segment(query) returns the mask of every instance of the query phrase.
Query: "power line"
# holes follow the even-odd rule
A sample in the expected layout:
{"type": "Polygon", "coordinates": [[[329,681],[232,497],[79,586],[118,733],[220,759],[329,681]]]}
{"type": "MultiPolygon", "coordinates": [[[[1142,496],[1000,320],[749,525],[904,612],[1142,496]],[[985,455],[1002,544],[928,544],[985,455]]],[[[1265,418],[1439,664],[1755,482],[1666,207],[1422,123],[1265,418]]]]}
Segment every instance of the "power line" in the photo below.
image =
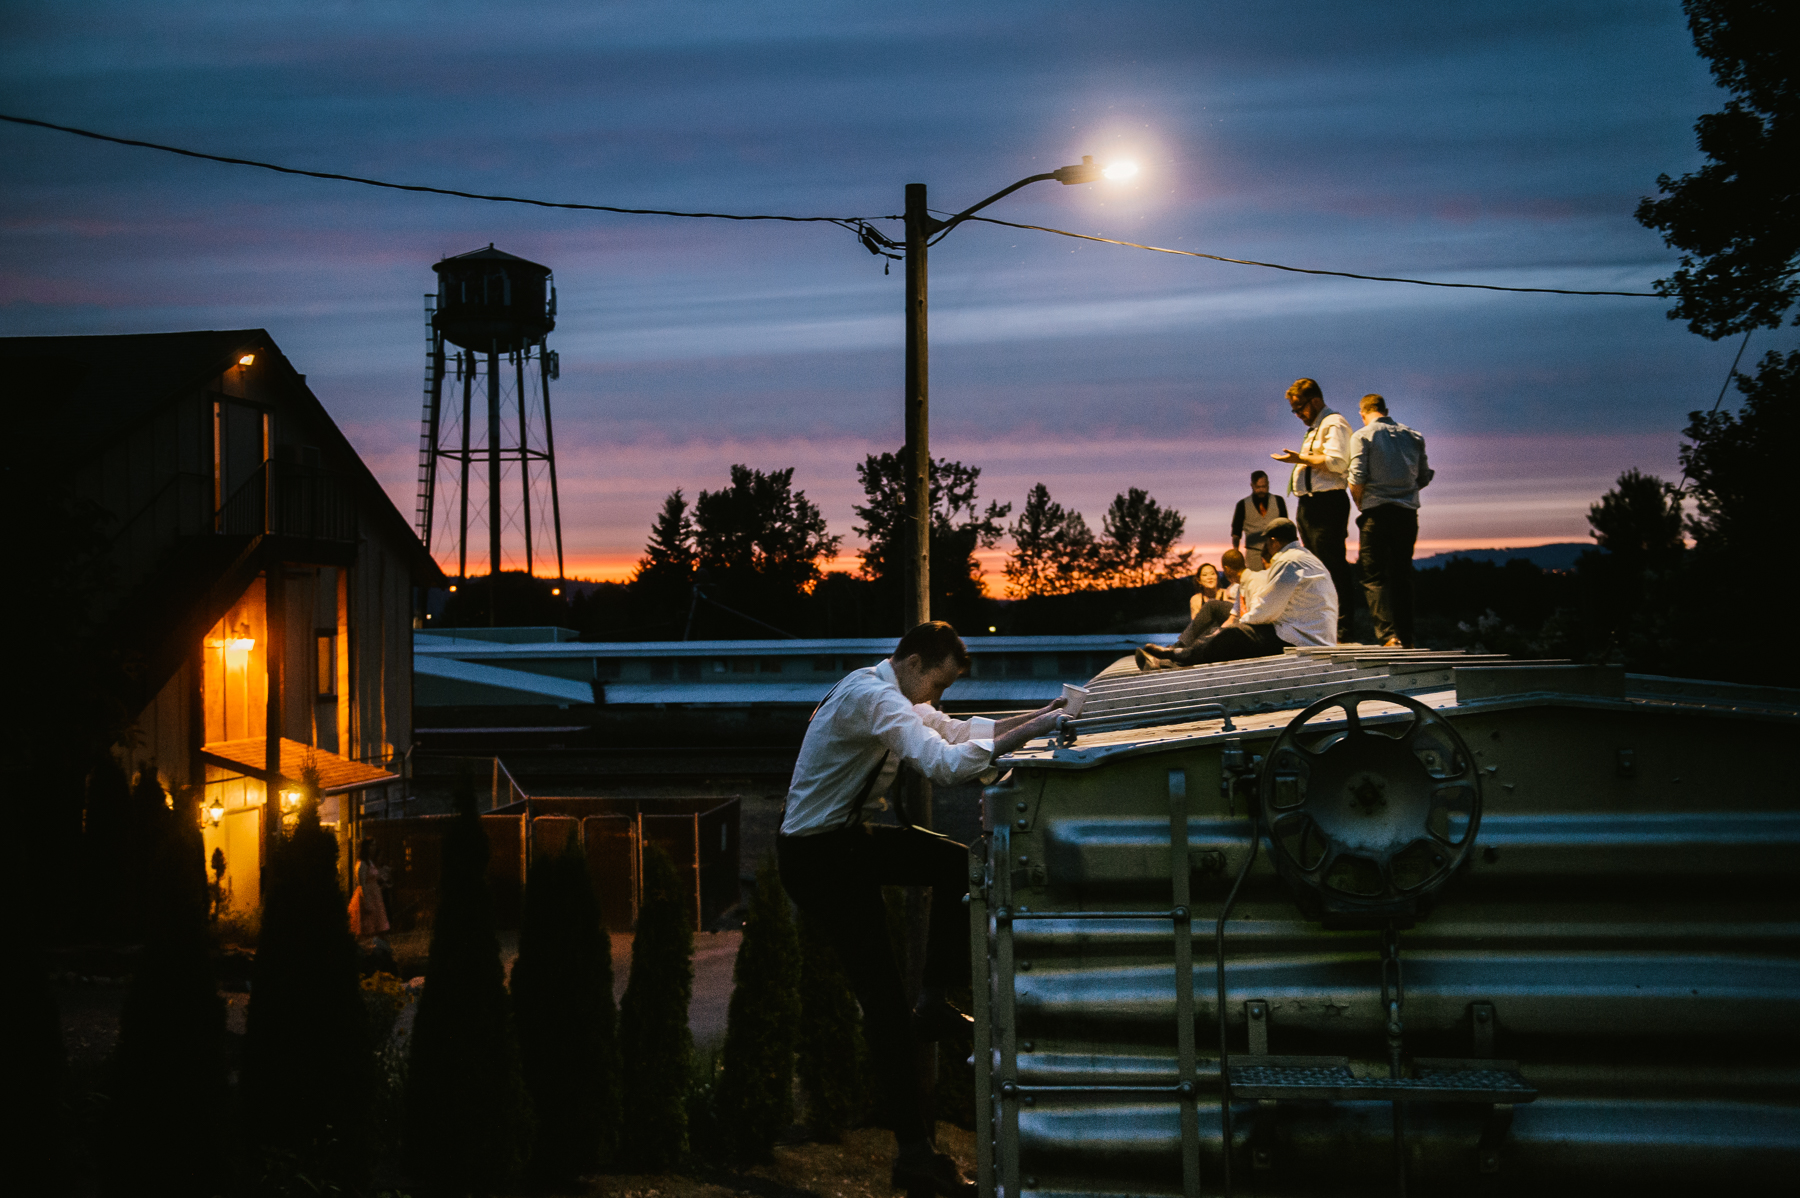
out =
{"type": "MultiPolygon", "coordinates": [[[[378,188],[555,209],[741,221],[778,221],[794,223],[829,223],[851,230],[871,253],[898,260],[893,251],[903,247],[868,223],[873,220],[903,220],[901,216],[862,217],[800,216],[776,214],[738,214],[633,208],[575,202],[563,202],[413,184],[405,184],[333,172],[313,171],[260,161],[208,153],[1,113],[0,121],[50,130],[108,143],[155,150],[203,160],[325,180],[348,182],[378,188]]],[[[1652,292],[1520,287],[1470,283],[1457,283],[1309,268],[1162,247],[1077,233],[1051,227],[1017,223],[971,215],[964,219],[1123,247],[1295,273],[1456,289],[1475,289],[1499,292],[1665,298],[1652,292]]]]}
{"type": "Polygon", "coordinates": [[[491,202],[520,204],[545,208],[608,212],[622,214],[753,221],[779,221],[799,223],[832,223],[859,231],[865,219],[903,219],[899,217],[872,218],[759,214],[752,215],[629,208],[573,202],[559,202],[506,195],[479,193],[424,185],[404,184],[339,173],[307,170],[254,160],[213,154],[141,140],[119,137],[79,128],[0,113],[0,121],[52,130],[104,142],[149,149],[226,164],[253,167],[280,173],[327,180],[349,182],[379,188],[440,195],[491,202]]]}
{"type": "Polygon", "coordinates": [[[1403,283],[1431,287],[1571,295],[1664,298],[1656,293],[1642,292],[1519,287],[1469,283],[1457,283],[1398,277],[1365,275],[1350,272],[1305,268],[1156,246],[1077,233],[1045,226],[1022,224],[972,215],[966,219],[1026,230],[1039,231],[1076,239],[1140,249],[1147,251],[1258,267],[1289,272],[1364,280],[1403,283]]]}

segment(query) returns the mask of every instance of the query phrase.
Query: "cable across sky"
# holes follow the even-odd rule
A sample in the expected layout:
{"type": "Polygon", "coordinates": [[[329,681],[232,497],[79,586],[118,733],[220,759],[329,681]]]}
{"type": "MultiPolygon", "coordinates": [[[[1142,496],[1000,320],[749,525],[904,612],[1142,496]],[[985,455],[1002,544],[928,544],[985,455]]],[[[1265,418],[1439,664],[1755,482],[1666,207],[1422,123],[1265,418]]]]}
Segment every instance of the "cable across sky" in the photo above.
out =
{"type": "MultiPolygon", "coordinates": [[[[620,214],[742,221],[775,221],[795,223],[828,223],[851,230],[870,248],[870,238],[890,247],[897,244],[873,230],[869,222],[876,220],[902,220],[900,216],[861,217],[770,214],[738,214],[637,208],[483,193],[418,184],[407,184],[339,173],[309,170],[255,160],[215,154],[1,113],[0,121],[63,133],[102,142],[152,150],[229,165],[252,167],[285,174],[394,190],[489,202],[517,204],[544,208],[620,214]]],[[[1475,289],[1501,292],[1646,298],[1668,298],[1658,293],[1614,290],[1586,290],[1449,282],[1300,267],[1163,247],[971,215],[965,219],[1121,247],[1295,273],[1453,289],[1475,289]]]]}

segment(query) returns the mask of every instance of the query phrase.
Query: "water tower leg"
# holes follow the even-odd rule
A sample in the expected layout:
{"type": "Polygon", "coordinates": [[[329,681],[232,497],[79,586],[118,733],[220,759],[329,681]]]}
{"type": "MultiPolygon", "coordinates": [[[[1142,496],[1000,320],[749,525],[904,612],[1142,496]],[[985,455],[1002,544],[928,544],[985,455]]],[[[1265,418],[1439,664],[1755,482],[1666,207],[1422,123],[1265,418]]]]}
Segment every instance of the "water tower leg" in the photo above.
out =
{"type": "Polygon", "coordinates": [[[540,360],[545,444],[545,454],[548,467],[557,563],[557,578],[560,585],[565,576],[559,498],[554,447],[549,384],[550,373],[548,352],[544,352],[540,360]]]}
{"type": "Polygon", "coordinates": [[[515,359],[516,386],[519,428],[519,442],[518,451],[521,474],[522,514],[527,577],[534,575],[531,511],[529,454],[525,376],[525,362],[530,347],[521,347],[515,359]]]}
{"type": "Polygon", "coordinates": [[[492,627],[496,622],[498,576],[500,572],[501,514],[502,499],[500,486],[501,472],[499,386],[497,342],[488,354],[488,415],[487,448],[489,471],[489,543],[490,565],[488,593],[489,622],[492,627]]]}
{"type": "Polygon", "coordinates": [[[463,388],[461,438],[459,557],[458,581],[466,581],[468,574],[467,568],[471,447],[472,388],[474,373],[474,357],[472,352],[459,350],[459,362],[462,368],[463,388]]]}

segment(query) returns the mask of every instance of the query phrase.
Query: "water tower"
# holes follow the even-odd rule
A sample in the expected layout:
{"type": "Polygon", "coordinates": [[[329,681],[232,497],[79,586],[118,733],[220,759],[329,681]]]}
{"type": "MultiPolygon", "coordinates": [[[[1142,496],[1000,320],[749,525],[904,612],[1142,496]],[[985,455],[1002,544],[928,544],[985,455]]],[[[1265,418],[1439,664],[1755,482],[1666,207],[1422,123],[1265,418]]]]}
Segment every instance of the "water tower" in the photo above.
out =
{"type": "Polygon", "coordinates": [[[470,577],[470,523],[486,533],[485,572],[493,577],[509,565],[534,574],[547,549],[553,549],[559,584],[564,570],[549,383],[559,375],[557,355],[546,347],[547,334],[554,328],[555,292],[551,269],[489,247],[436,262],[437,293],[425,297],[428,357],[425,380],[416,516],[419,535],[433,555],[454,545],[458,579],[470,577]],[[480,475],[485,464],[486,486],[483,496],[480,475]]]}

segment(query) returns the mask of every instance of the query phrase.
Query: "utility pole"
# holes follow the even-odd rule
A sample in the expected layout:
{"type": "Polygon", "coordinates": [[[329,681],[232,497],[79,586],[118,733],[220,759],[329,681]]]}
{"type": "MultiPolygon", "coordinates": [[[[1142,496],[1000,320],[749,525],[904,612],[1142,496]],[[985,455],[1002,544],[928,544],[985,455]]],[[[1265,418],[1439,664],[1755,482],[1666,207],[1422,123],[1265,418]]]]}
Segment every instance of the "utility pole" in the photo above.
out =
{"type": "Polygon", "coordinates": [[[905,355],[905,513],[902,524],[906,549],[902,633],[931,619],[929,541],[931,519],[928,384],[929,363],[928,342],[927,242],[937,223],[928,213],[926,184],[905,185],[905,355]]]}

